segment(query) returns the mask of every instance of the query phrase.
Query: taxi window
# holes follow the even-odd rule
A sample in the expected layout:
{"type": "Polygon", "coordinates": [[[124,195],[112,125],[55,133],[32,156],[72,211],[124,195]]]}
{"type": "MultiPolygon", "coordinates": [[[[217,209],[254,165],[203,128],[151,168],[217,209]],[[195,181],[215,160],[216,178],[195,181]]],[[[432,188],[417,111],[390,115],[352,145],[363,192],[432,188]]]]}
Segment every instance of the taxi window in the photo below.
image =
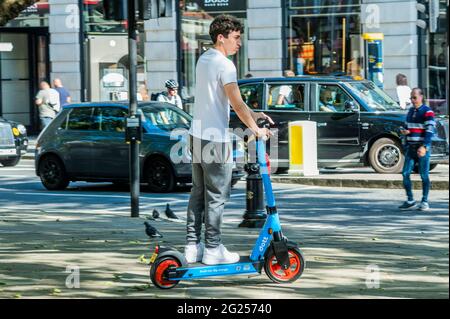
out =
{"type": "Polygon", "coordinates": [[[240,86],[240,90],[243,101],[252,109],[257,110],[262,110],[263,108],[263,84],[246,84],[248,85],[244,85],[240,86]]]}
{"type": "Polygon", "coordinates": [[[353,101],[351,97],[341,87],[337,85],[327,84],[318,85],[318,97],[316,101],[316,111],[321,112],[329,113],[336,112],[346,112],[345,105],[347,101],[353,101]]]}
{"type": "Polygon", "coordinates": [[[301,111],[305,111],[305,84],[269,84],[269,90],[267,103],[269,110],[286,110],[301,111]]]}

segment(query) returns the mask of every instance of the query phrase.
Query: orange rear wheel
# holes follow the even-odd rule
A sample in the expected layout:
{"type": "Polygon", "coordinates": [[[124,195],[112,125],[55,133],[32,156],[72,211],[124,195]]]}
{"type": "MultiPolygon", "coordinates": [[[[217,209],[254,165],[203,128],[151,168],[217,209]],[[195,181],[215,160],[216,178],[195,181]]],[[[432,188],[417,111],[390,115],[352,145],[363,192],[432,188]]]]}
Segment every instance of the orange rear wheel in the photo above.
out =
{"type": "Polygon", "coordinates": [[[171,267],[177,268],[181,266],[180,262],[176,259],[172,257],[164,257],[154,263],[150,271],[150,277],[153,284],[159,288],[164,289],[169,289],[174,287],[180,282],[167,279],[166,274],[167,270],[171,267]]]}

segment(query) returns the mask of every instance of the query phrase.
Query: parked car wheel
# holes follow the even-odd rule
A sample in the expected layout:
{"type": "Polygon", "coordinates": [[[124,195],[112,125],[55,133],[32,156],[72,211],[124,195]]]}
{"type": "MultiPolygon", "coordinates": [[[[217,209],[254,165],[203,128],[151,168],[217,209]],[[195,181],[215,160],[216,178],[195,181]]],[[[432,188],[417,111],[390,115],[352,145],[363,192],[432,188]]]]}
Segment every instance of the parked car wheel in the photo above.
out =
{"type": "Polygon", "coordinates": [[[19,155],[18,157],[12,158],[14,159],[1,160],[0,163],[1,164],[6,167],[11,167],[16,166],[19,162],[21,158],[19,155]]]}
{"type": "Polygon", "coordinates": [[[379,173],[386,174],[394,174],[401,173],[403,166],[404,160],[404,156],[402,152],[400,143],[391,138],[380,138],[373,144],[369,152],[369,163],[374,170],[379,173]]]}
{"type": "Polygon", "coordinates": [[[154,158],[148,161],[145,174],[148,187],[151,192],[160,193],[167,193],[173,191],[176,184],[175,176],[172,168],[170,163],[166,160],[161,158],[154,158]]]}
{"type": "Polygon", "coordinates": [[[49,190],[63,190],[69,185],[70,181],[67,175],[64,165],[60,159],[55,156],[50,155],[45,157],[40,161],[39,166],[39,173],[41,181],[45,188],[49,190]]]}

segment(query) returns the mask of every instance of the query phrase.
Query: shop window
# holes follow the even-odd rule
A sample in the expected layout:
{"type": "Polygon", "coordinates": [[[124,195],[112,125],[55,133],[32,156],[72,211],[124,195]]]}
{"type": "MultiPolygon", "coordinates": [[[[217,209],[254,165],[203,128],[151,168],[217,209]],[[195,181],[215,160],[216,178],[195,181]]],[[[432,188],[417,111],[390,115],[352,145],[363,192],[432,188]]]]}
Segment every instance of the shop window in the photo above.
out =
{"type": "Polygon", "coordinates": [[[429,33],[428,46],[429,46],[428,69],[428,82],[427,86],[429,89],[428,95],[431,100],[430,103],[438,114],[444,114],[448,113],[443,109],[441,104],[447,104],[443,101],[446,99],[446,77],[448,70],[447,42],[448,28],[448,18],[445,14],[446,5],[446,1],[440,1],[440,12],[437,29],[435,33],[429,33]]]}
{"type": "Polygon", "coordinates": [[[87,33],[100,33],[98,34],[106,33],[126,33],[127,31],[125,23],[121,21],[107,20],[104,19],[103,5],[103,1],[87,1],[85,0],[83,9],[84,13],[85,28],[87,33]]]}
{"type": "Polygon", "coordinates": [[[363,53],[360,24],[360,5],[358,0],[340,0],[338,4],[334,1],[322,0],[313,1],[315,5],[311,5],[311,1],[291,0],[288,12],[289,20],[289,28],[287,36],[288,56],[288,67],[293,70],[297,75],[312,74],[350,75],[356,77],[361,77],[363,73],[362,57],[363,53]]]}
{"type": "Polygon", "coordinates": [[[269,86],[267,105],[270,110],[286,110],[305,111],[305,84],[275,84],[269,86]]]}
{"type": "Polygon", "coordinates": [[[263,109],[263,85],[261,84],[251,84],[249,85],[245,85],[240,87],[240,91],[243,99],[246,104],[252,109],[259,110],[263,109]]]}
{"type": "Polygon", "coordinates": [[[345,106],[347,102],[353,101],[353,99],[340,87],[336,85],[318,85],[318,98],[316,101],[316,111],[327,113],[340,112],[345,112],[346,110],[345,106]]]}
{"type": "Polygon", "coordinates": [[[49,4],[48,0],[38,0],[20,13],[16,18],[9,21],[4,27],[12,27],[16,28],[27,27],[48,27],[49,4]]]}
{"type": "MultiPolygon", "coordinates": [[[[201,55],[213,46],[209,33],[209,26],[216,16],[223,14],[230,14],[241,20],[244,26],[245,31],[242,37],[242,48],[238,53],[230,58],[237,67],[238,78],[242,78],[248,71],[248,61],[246,48],[248,31],[246,10],[247,6],[246,1],[236,0],[223,2],[215,1],[206,2],[202,0],[195,0],[191,1],[181,0],[179,4],[181,11],[181,32],[180,36],[181,56],[181,84],[182,88],[180,94],[189,104],[192,104],[194,99],[196,78],[195,77],[196,63],[201,55]]],[[[185,105],[189,110],[191,105],[185,105]]]]}

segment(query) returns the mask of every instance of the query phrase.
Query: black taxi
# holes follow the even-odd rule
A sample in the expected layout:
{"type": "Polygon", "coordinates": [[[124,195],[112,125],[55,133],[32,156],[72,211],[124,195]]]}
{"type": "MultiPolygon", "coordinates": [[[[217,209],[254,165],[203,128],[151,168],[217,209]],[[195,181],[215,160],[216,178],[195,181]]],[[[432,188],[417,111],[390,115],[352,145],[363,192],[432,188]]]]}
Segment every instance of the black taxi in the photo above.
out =
{"type": "MultiPolygon", "coordinates": [[[[271,159],[281,172],[289,168],[288,126],[290,121],[312,121],[317,122],[318,166],[324,168],[370,166],[379,173],[400,173],[404,162],[402,137],[399,132],[406,119],[406,112],[385,92],[372,82],[364,80],[354,80],[350,77],[330,76],[300,76],[302,77],[254,78],[239,81],[240,92],[245,102],[256,112],[264,112],[273,118],[278,130],[277,158],[271,159]]],[[[436,118],[436,133],[432,142],[431,170],[440,163],[448,160],[449,151],[448,136],[448,118],[436,118]]],[[[230,128],[244,128],[242,124],[235,113],[231,113],[230,128]]]]}
{"type": "Polygon", "coordinates": [[[7,120],[1,117],[0,118],[0,163],[2,166],[9,167],[16,166],[19,162],[22,156],[27,152],[28,142],[27,131],[24,125],[16,122],[7,120]]]}

